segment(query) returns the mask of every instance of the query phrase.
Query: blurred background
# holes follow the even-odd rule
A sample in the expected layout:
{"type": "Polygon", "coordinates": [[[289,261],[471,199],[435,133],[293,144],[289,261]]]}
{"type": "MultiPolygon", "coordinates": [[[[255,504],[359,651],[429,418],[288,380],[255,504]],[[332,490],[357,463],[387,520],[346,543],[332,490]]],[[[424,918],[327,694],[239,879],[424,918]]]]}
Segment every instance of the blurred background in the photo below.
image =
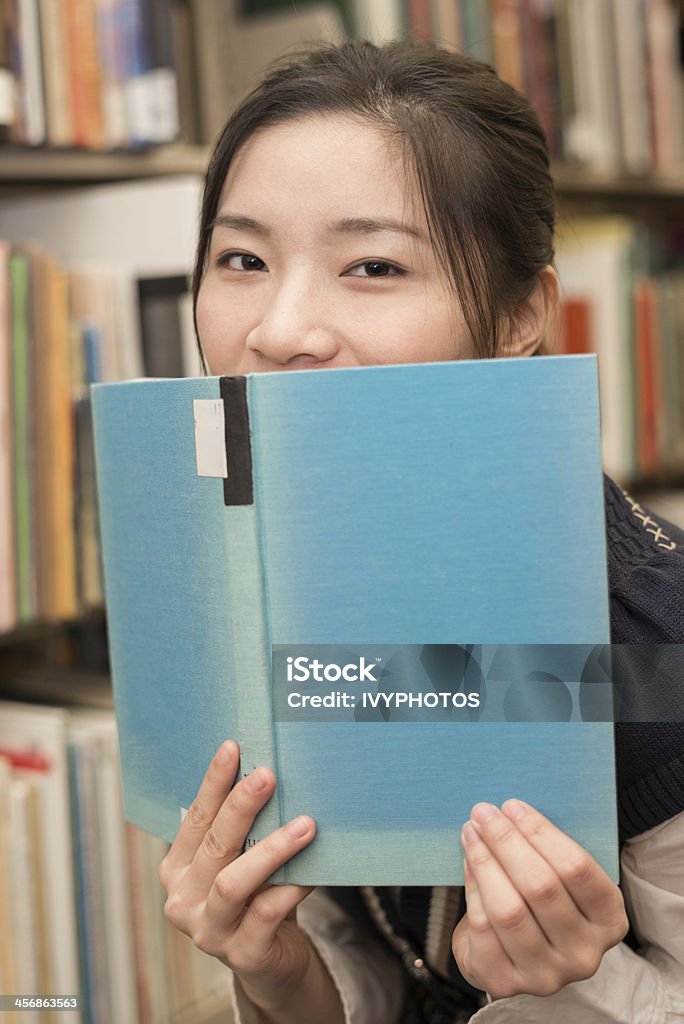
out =
{"type": "Polygon", "coordinates": [[[0,0],[0,994],[81,994],[81,1012],[7,1012],[2,1020],[114,1024],[203,1024],[228,1019],[225,970],[165,923],[157,866],[166,846],[123,821],[104,614],[88,386],[96,381],[199,374],[189,290],[201,183],[212,143],[230,112],[271,60],[304,41],[364,37],[376,42],[405,37],[431,40],[489,62],[535,106],[548,137],[559,198],[557,261],[563,292],[563,331],[558,353],[599,353],[604,468],[629,492],[634,513],[654,535],[659,527],[641,507],[684,526],[684,7],[679,0],[351,0],[294,3],[260,0],[0,0]]]}

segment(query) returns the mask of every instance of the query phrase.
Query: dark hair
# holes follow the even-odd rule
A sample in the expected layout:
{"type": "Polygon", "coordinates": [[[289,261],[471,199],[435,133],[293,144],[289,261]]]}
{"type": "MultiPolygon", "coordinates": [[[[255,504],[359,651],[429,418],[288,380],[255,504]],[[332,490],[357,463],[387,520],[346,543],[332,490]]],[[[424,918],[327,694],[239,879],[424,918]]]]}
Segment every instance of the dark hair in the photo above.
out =
{"type": "Polygon", "coordinates": [[[232,114],[217,141],[205,179],[193,288],[195,307],[207,257],[213,223],[229,166],[242,144],[259,128],[320,114],[342,113],[364,120],[398,142],[415,173],[435,254],[460,302],[477,356],[500,355],[501,326],[531,293],[543,268],[554,261],[555,196],[545,136],[538,117],[526,99],[498,77],[493,67],[462,53],[449,52],[432,44],[404,41],[378,46],[359,39],[339,45],[323,44],[280,58],[232,114]]]}

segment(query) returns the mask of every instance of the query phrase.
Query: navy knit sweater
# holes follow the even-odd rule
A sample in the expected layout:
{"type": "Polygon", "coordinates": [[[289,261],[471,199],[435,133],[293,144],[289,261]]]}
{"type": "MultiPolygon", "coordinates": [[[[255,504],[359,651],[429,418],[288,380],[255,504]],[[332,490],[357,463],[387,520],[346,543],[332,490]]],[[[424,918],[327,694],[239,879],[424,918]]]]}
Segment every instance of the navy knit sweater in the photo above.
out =
{"type": "Polygon", "coordinates": [[[621,842],[645,831],[684,810],[684,722],[678,721],[680,700],[662,684],[669,676],[676,678],[681,656],[674,646],[669,654],[667,645],[684,645],[684,531],[654,516],[622,492],[607,476],[604,485],[606,514],[611,635],[612,644],[658,644],[661,655],[662,673],[639,680],[643,696],[643,712],[639,717],[647,719],[650,706],[655,721],[617,723],[615,727],[619,826],[621,842]]]}

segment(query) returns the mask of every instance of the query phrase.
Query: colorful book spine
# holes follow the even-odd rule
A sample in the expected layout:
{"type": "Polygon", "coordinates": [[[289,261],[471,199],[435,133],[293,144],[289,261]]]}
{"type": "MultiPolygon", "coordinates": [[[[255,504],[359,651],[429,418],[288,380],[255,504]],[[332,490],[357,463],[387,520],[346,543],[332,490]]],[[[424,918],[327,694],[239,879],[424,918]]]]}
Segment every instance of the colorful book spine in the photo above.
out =
{"type": "Polygon", "coordinates": [[[35,573],[35,544],[33,490],[34,443],[30,385],[33,362],[31,350],[30,301],[30,261],[27,253],[15,249],[9,257],[9,271],[12,349],[12,386],[14,481],[15,567],[17,615],[20,622],[30,621],[37,612],[37,591],[35,573]]]}

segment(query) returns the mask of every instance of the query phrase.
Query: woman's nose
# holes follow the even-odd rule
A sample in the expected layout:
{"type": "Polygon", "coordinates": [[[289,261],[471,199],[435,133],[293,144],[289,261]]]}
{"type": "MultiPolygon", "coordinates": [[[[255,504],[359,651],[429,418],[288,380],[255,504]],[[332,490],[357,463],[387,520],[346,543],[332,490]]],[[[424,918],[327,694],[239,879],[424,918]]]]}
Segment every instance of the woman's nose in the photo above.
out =
{"type": "Polygon", "coordinates": [[[340,347],[339,335],[332,322],[333,313],[330,302],[326,302],[321,290],[313,288],[303,277],[296,283],[292,282],[277,289],[263,308],[259,321],[249,333],[246,343],[248,348],[274,363],[285,365],[296,362],[326,362],[334,358],[340,347]]]}

